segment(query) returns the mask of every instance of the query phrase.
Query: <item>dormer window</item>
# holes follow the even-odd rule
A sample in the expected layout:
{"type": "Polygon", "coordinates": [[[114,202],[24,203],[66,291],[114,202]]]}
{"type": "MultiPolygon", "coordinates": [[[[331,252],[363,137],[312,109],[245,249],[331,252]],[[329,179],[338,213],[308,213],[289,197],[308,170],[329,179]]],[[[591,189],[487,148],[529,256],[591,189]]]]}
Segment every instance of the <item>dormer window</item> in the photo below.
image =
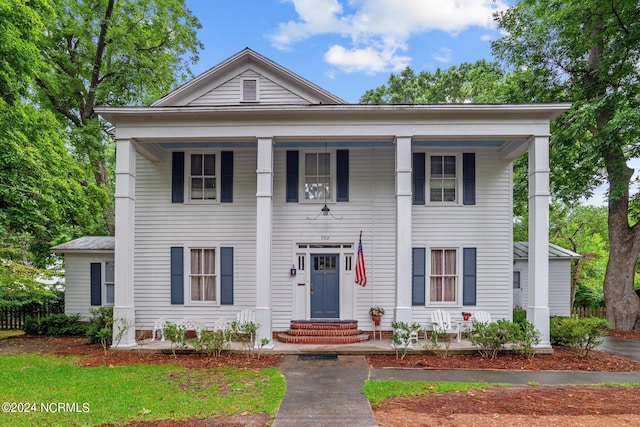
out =
{"type": "Polygon", "coordinates": [[[245,78],[241,80],[241,102],[259,102],[259,80],[256,78],[245,78]]]}

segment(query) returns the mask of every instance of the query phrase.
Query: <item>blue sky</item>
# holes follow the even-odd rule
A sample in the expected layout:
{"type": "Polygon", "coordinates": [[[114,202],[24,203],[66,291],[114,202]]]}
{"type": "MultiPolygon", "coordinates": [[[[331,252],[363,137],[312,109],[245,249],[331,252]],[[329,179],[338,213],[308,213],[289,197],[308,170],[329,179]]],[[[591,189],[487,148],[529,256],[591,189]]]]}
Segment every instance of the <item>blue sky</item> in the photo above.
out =
{"type": "Polygon", "coordinates": [[[493,13],[505,9],[513,0],[250,0],[216,1],[206,0],[186,0],[187,6],[203,24],[198,36],[205,46],[193,71],[196,76],[247,46],[349,102],[356,103],[365,92],[386,83],[391,72],[401,72],[407,65],[418,71],[431,71],[481,59],[492,59],[490,41],[501,37],[493,20],[493,13]]]}

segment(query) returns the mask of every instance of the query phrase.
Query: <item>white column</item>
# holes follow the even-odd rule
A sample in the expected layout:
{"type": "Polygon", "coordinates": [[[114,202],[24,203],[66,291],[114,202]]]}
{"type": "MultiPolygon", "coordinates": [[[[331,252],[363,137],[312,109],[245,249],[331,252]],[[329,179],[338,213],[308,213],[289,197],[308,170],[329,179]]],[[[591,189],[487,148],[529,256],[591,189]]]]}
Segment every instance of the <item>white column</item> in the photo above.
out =
{"type": "Polygon", "coordinates": [[[411,312],[412,248],[412,166],[411,137],[396,137],[396,151],[395,155],[396,161],[395,171],[396,177],[396,282],[396,297],[395,320],[404,322],[411,323],[411,312]]]}
{"type": "Polygon", "coordinates": [[[136,347],[135,330],[134,274],[134,236],[135,214],[135,175],[136,149],[129,139],[118,139],[116,147],[116,172],[115,217],[115,272],[114,303],[113,348],[126,349],[136,347]]]}
{"type": "Polygon", "coordinates": [[[529,244],[528,273],[529,277],[528,296],[527,318],[536,328],[540,332],[541,338],[538,348],[551,348],[550,342],[549,319],[550,314],[549,307],[549,255],[548,251],[549,243],[548,235],[549,231],[549,203],[550,199],[549,182],[549,137],[537,135],[530,140],[528,151],[529,174],[529,244]]]}
{"type": "Polygon", "coordinates": [[[269,340],[269,345],[262,348],[268,348],[273,346],[272,339],[271,308],[271,270],[272,260],[271,256],[272,228],[272,186],[273,164],[273,138],[258,138],[257,145],[257,174],[256,213],[257,217],[256,226],[256,323],[260,325],[258,336],[258,344],[265,338],[269,340]]]}

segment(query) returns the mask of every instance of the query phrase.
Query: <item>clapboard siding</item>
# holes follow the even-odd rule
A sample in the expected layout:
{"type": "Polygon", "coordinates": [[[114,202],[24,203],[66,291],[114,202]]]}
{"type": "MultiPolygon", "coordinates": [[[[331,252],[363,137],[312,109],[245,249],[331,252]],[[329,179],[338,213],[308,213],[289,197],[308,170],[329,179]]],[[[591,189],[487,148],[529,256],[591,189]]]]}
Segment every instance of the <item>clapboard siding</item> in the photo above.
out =
{"type": "MultiPolygon", "coordinates": [[[[350,292],[356,303],[355,317],[362,322],[364,328],[369,321],[368,309],[372,304],[383,305],[392,311],[395,299],[395,204],[394,147],[378,147],[374,148],[351,148],[349,156],[349,202],[329,203],[331,212],[342,219],[321,216],[314,220],[307,219],[317,216],[324,203],[285,203],[285,182],[286,150],[276,149],[274,158],[273,237],[273,271],[272,284],[273,330],[285,330],[292,319],[292,302],[291,297],[292,281],[287,268],[295,259],[295,244],[301,242],[326,243],[349,243],[353,245],[352,254],[356,253],[359,234],[362,230],[363,249],[365,254],[368,280],[367,286],[363,288],[353,283],[353,276],[349,276],[349,282],[340,284],[344,291],[350,292]]],[[[383,321],[391,322],[391,316],[386,316],[383,321]]]]}
{"type": "MultiPolygon", "coordinates": [[[[570,302],[571,282],[571,259],[550,259],[549,264],[549,305],[550,315],[555,316],[570,316],[571,312],[570,302]]],[[[529,287],[528,276],[528,260],[517,260],[514,265],[514,271],[520,271],[521,283],[521,306],[525,308],[528,306],[528,291],[529,287]]]]}
{"type": "Polygon", "coordinates": [[[136,319],[138,329],[149,329],[155,319],[162,317],[178,319],[184,317],[204,317],[210,325],[218,318],[234,319],[238,310],[255,307],[255,267],[256,181],[255,177],[256,153],[253,149],[234,149],[234,170],[233,203],[193,204],[171,204],[171,162],[152,162],[141,156],[137,156],[135,244],[135,285],[136,319]],[[229,246],[234,248],[234,305],[228,306],[189,304],[185,291],[185,305],[170,305],[170,246],[195,245],[205,247],[216,247],[229,246]]]}
{"type": "Polygon", "coordinates": [[[297,95],[267,78],[251,70],[247,70],[228,81],[215,88],[199,98],[193,101],[188,105],[228,105],[239,104],[241,99],[241,82],[243,78],[259,78],[259,104],[309,104],[309,101],[297,95]]]}
{"type": "MultiPolygon", "coordinates": [[[[65,253],[65,314],[70,315],[79,314],[83,320],[87,320],[92,316],[88,309],[92,308],[90,304],[90,263],[102,263],[102,273],[104,278],[104,262],[109,261],[114,261],[114,254],[97,254],[65,253]]],[[[104,303],[104,294],[102,300],[104,303]]]]}
{"type": "MultiPolygon", "coordinates": [[[[511,259],[512,255],[511,238],[511,213],[509,208],[511,204],[511,167],[509,163],[500,159],[497,151],[481,150],[476,153],[476,205],[461,205],[449,206],[430,203],[412,206],[413,245],[417,247],[451,247],[461,249],[467,247],[477,248],[477,298],[475,306],[461,306],[462,295],[459,291],[459,304],[447,305],[442,308],[452,311],[490,311],[495,318],[511,318],[511,259]]],[[[413,307],[413,321],[423,323],[429,320],[429,313],[435,308],[427,303],[427,307],[413,307]]],[[[427,273],[429,270],[429,254],[427,250],[427,273]]],[[[461,271],[461,256],[459,256],[459,270],[461,271]]],[[[429,279],[427,276],[427,297],[429,279]]]]}

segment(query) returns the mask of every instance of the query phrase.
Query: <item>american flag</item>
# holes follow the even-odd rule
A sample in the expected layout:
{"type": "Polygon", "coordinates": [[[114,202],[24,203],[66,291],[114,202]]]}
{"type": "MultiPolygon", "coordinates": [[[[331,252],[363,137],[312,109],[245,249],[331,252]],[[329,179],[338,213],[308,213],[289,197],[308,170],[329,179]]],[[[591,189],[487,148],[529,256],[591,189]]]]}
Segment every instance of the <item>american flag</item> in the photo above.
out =
{"type": "Polygon", "coordinates": [[[361,238],[362,234],[360,234],[360,237],[358,249],[356,265],[355,283],[361,285],[359,286],[365,287],[367,282],[365,263],[363,251],[362,246],[362,240],[361,238]]]}

